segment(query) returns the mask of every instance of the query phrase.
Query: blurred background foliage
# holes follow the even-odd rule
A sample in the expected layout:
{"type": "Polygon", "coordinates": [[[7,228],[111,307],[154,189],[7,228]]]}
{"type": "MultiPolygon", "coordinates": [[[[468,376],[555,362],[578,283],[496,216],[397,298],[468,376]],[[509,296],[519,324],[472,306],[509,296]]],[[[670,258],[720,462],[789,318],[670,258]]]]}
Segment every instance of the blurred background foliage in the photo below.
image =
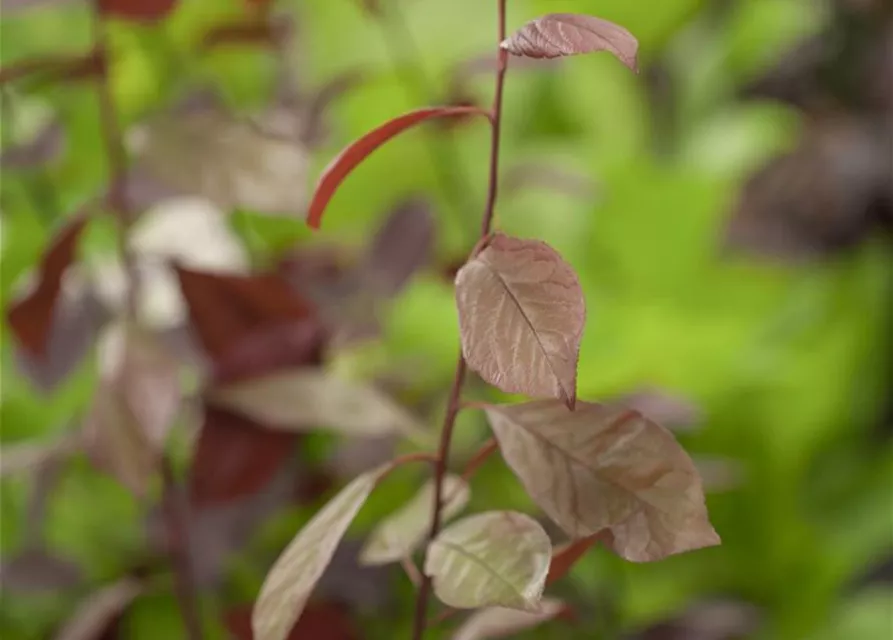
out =
{"type": "MultiPolygon", "coordinates": [[[[548,11],[587,12],[621,23],[640,39],[642,72],[636,77],[608,56],[579,57],[552,64],[511,63],[507,85],[497,226],[513,235],[541,238],[559,250],[581,275],[589,311],[580,361],[579,395],[590,401],[643,392],[681,398],[697,407],[697,420],[678,436],[693,455],[716,462],[720,477],[707,502],[724,545],[651,565],[631,565],[595,548],[554,591],[572,603],[578,620],[553,622],[522,637],[879,640],[893,634],[893,591],[889,566],[893,544],[893,449],[890,438],[891,346],[890,189],[890,124],[890,8],[884,1],[704,0],[510,0],[509,28],[548,11]]],[[[406,109],[447,100],[489,103],[496,3],[475,0],[382,0],[377,18],[349,0],[277,1],[273,16],[286,18],[293,37],[282,52],[250,43],[228,43],[198,52],[209,31],[247,14],[243,0],[180,0],[170,16],[154,25],[112,21],[110,35],[113,99],[129,128],[159,117],[162,129],[178,125],[171,106],[211,88],[231,114],[256,114],[276,105],[307,119],[306,100],[336,78],[349,80],[328,104],[312,144],[304,137],[306,166],[276,183],[291,206],[279,216],[241,206],[220,221],[237,257],[257,267],[270,265],[282,251],[334,244],[350,254],[362,249],[389,212],[408,197],[423,196],[436,216],[436,244],[430,264],[386,307],[381,338],[329,353],[329,365],[355,377],[398,381],[399,395],[438,425],[459,347],[449,270],[473,245],[485,191],[488,136],[474,121],[410,132],[374,154],[342,185],[318,235],[303,227],[303,207],[317,175],[344,144],[406,109]],[[301,99],[284,100],[283,86],[301,99]]],[[[96,94],[89,82],[21,83],[3,86],[2,297],[5,307],[62,220],[104,188],[107,166],[96,94]]],[[[0,632],[6,640],[48,637],[88,592],[147,563],[145,505],[79,457],[58,470],[38,528],[49,549],[79,567],[84,575],[66,588],[37,589],[17,584],[7,564],[31,544],[34,477],[3,477],[1,550],[5,563],[0,632]]],[[[97,380],[92,356],[47,394],[23,371],[4,327],[0,415],[3,445],[69,431],[89,405],[97,380]]],[[[238,604],[251,602],[272,559],[327,494],[278,510],[226,558],[220,581],[201,598],[210,638],[226,638],[238,604]]],[[[323,594],[322,620],[350,618],[362,639],[408,637],[414,591],[401,572],[360,570],[348,559],[323,594]]],[[[4,67],[33,55],[86,52],[92,39],[90,10],[81,1],[3,1],[0,59],[4,67]]],[[[169,588],[135,599],[104,638],[185,638],[169,588]]],[[[534,508],[503,465],[492,460],[475,479],[472,508],[534,508]]],[[[358,538],[418,487],[419,470],[406,470],[378,490],[353,527],[358,538]]],[[[103,265],[114,252],[114,226],[97,219],[79,247],[84,263],[103,265]]],[[[304,467],[327,466],[343,442],[331,435],[312,434],[296,454],[304,467]]],[[[469,411],[461,416],[454,456],[467,458],[487,435],[481,416],[469,411]]],[[[206,162],[254,163],[257,153],[234,146],[230,157],[204,157],[206,162]]],[[[149,209],[170,201],[154,192],[137,202],[149,209]]],[[[307,638],[342,637],[328,626],[307,638]]]]}

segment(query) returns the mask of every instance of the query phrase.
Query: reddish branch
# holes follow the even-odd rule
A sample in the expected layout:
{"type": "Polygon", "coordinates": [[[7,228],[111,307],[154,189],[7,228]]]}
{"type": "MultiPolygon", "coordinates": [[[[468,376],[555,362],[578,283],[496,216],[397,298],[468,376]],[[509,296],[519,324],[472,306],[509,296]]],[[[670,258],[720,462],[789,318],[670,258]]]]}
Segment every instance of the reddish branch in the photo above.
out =
{"type": "MultiPolygon", "coordinates": [[[[490,116],[491,128],[491,142],[489,168],[489,182],[486,206],[482,217],[480,237],[485,238],[490,234],[498,191],[499,152],[503,93],[508,53],[499,46],[506,39],[506,0],[498,0],[498,39],[497,43],[498,59],[493,105],[490,116]]],[[[460,352],[442,430],[437,462],[435,468],[435,487],[432,508],[431,526],[428,535],[429,542],[437,536],[441,527],[441,510],[443,503],[444,478],[446,473],[451,441],[456,418],[460,408],[462,388],[467,370],[466,362],[460,352]]],[[[426,629],[428,604],[431,588],[431,578],[424,572],[428,549],[426,545],[422,565],[423,577],[417,596],[413,630],[413,640],[422,640],[426,629]]]]}
{"type": "MultiPolygon", "coordinates": [[[[116,112],[108,70],[109,65],[105,64],[97,82],[101,124],[109,168],[109,186],[106,197],[110,210],[114,212],[118,227],[118,250],[127,279],[125,312],[128,320],[133,321],[137,318],[140,283],[136,261],[128,241],[134,216],[127,198],[127,158],[121,126],[116,112]]],[[[170,559],[175,581],[175,591],[189,640],[202,640],[203,636],[197,598],[197,591],[193,578],[190,554],[188,506],[179,491],[169,460],[162,454],[161,467],[163,483],[162,506],[170,541],[170,559]]],[[[97,1],[94,10],[94,49],[102,59],[106,59],[109,51],[102,12],[97,1]]]]}

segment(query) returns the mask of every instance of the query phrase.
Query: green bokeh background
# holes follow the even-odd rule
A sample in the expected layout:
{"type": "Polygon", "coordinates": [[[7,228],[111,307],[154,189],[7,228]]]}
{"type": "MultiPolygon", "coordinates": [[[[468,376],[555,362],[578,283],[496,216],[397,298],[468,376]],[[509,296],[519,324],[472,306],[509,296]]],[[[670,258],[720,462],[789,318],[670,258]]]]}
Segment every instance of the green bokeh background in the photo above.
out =
{"type": "MultiPolygon", "coordinates": [[[[881,640],[893,634],[893,590],[886,584],[857,589],[851,585],[891,552],[893,447],[874,432],[891,387],[889,373],[891,272],[886,247],[869,240],[857,251],[811,264],[787,265],[721,251],[723,228],[743,182],[761,163],[795,144],[800,127],[799,113],[777,103],[736,101],[734,92],[797,41],[822,29],[828,17],[820,3],[806,0],[746,0],[717,25],[705,20],[710,3],[697,0],[510,0],[509,23],[512,27],[547,11],[582,11],[620,22],[640,38],[642,68],[661,56],[678,89],[671,105],[650,102],[643,81],[606,55],[573,58],[554,71],[510,68],[505,101],[503,165],[557,166],[593,181],[594,197],[583,198],[537,185],[502,197],[496,222],[506,233],[543,239],[561,252],[580,274],[589,311],[579,370],[579,396],[590,401],[655,386],[694,400],[704,412],[704,428],[680,438],[691,453],[732,458],[742,465],[744,484],[707,500],[724,545],[651,565],[633,566],[596,549],[567,578],[575,602],[590,603],[577,629],[561,624],[532,631],[529,638],[612,638],[675,615],[703,599],[726,596],[763,609],[765,624],[755,638],[786,640],[881,640]],[[674,135],[667,150],[655,151],[654,121],[672,112],[674,135]]],[[[438,212],[438,255],[461,256],[473,240],[485,190],[488,136],[484,124],[470,123],[451,135],[474,211],[462,210],[438,182],[423,131],[412,131],[374,154],[345,183],[330,205],[322,232],[313,238],[300,220],[271,219],[241,211],[235,227],[270,247],[309,242],[364,243],[392,204],[411,192],[429,194],[438,212]]],[[[157,26],[113,25],[113,91],[124,120],[132,123],[158,110],[190,86],[209,81],[239,110],[269,101],[275,68],[270,55],[240,47],[198,58],[189,52],[201,32],[245,10],[238,0],[181,0],[175,14],[157,26]]],[[[1,295],[5,305],[18,278],[32,267],[60,219],[103,185],[106,169],[94,92],[75,85],[27,93],[14,123],[3,121],[4,142],[27,139],[49,112],[60,116],[66,132],[65,152],[45,168],[3,175],[1,295]],[[29,194],[51,184],[53,216],[29,194]]],[[[332,138],[313,157],[313,177],[348,140],[421,102],[401,81],[376,23],[348,0],[276,3],[299,17],[297,79],[303,87],[319,86],[339,73],[359,69],[366,80],[336,102],[331,113],[332,138]]],[[[114,578],[141,552],[141,508],[125,490],[81,461],[67,469],[45,524],[51,546],[82,564],[95,585],[114,578]]],[[[413,371],[414,392],[423,395],[447,390],[458,347],[456,314],[450,285],[432,273],[418,275],[389,311],[384,339],[347,363],[368,372],[393,362],[425,363],[413,371]]],[[[435,86],[445,87],[456,64],[493,51],[496,3],[477,0],[399,2],[402,15],[424,54],[420,63],[435,86]]],[[[88,405],[95,383],[92,361],[47,399],[14,372],[9,332],[3,327],[1,417],[4,443],[64,430],[88,405]]],[[[4,65],[32,54],[83,50],[89,43],[89,16],[80,3],[52,4],[2,17],[0,59],[4,65]]],[[[270,558],[313,512],[302,508],[272,521],[232,567],[224,599],[250,601],[264,576],[256,558],[270,558]]],[[[5,640],[42,637],[70,612],[77,594],[41,597],[4,595],[0,606],[0,633],[5,640]]],[[[123,638],[184,638],[173,598],[163,594],[139,599],[123,621],[123,638]]],[[[500,465],[488,465],[475,480],[473,507],[533,509],[517,483],[500,465]]],[[[369,639],[408,637],[413,594],[399,574],[389,585],[398,601],[392,615],[361,612],[369,639]]],[[[1,550],[7,555],[19,548],[27,483],[14,478],[3,482],[1,550]]],[[[411,494],[417,477],[409,471],[384,485],[357,520],[358,534],[411,494]]],[[[478,415],[460,420],[459,456],[487,435],[478,415]]],[[[99,253],[112,251],[113,231],[96,224],[82,250],[99,253]]],[[[209,637],[226,638],[217,616],[221,598],[206,599],[209,637]]],[[[493,79],[480,73],[471,85],[487,101],[493,79]]],[[[319,448],[305,453],[322,457],[333,443],[320,435],[319,448]]]]}

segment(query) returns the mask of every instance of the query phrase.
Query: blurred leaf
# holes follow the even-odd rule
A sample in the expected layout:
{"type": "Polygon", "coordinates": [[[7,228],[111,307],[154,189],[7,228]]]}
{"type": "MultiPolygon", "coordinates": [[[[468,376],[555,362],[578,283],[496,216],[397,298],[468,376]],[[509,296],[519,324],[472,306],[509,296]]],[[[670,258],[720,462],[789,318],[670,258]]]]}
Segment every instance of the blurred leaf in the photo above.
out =
{"type": "Polygon", "coordinates": [[[27,472],[35,470],[59,456],[75,451],[79,443],[78,435],[67,433],[60,436],[38,441],[27,441],[3,444],[3,454],[0,460],[0,477],[27,472]]]}
{"type": "Polygon", "coordinates": [[[208,354],[218,360],[239,338],[243,338],[249,330],[258,330],[262,327],[307,318],[313,311],[308,304],[294,293],[284,280],[274,274],[263,274],[247,276],[223,275],[190,270],[180,266],[175,266],[181,289],[188,305],[191,323],[208,354]]]}
{"type": "Polygon", "coordinates": [[[301,614],[315,586],[325,570],[350,523],[376,485],[384,468],[380,468],[357,477],[314,516],[311,520],[296,536],[269,571],[259,594],[252,616],[252,625],[255,640],[285,640],[301,614]]]}
{"type": "Polygon", "coordinates": [[[479,254],[462,267],[456,277],[456,292],[463,354],[469,366],[487,382],[508,393],[520,393],[528,396],[559,398],[573,409],[576,399],[576,370],[585,316],[585,302],[576,273],[550,246],[540,241],[519,239],[497,234],[479,254]]]}
{"type": "Polygon", "coordinates": [[[211,401],[250,417],[262,424],[284,430],[301,432],[313,429],[328,428],[351,435],[377,436],[395,433],[425,439],[428,434],[414,417],[375,388],[340,379],[319,369],[302,368],[289,370],[218,387],[211,391],[211,401]]]}
{"type": "Polygon", "coordinates": [[[561,601],[549,598],[543,598],[540,603],[538,611],[534,612],[521,611],[503,608],[489,608],[473,613],[453,635],[451,640],[483,640],[509,637],[535,627],[554,618],[564,609],[565,605],[561,601]]]}
{"type": "MultiPolygon", "coordinates": [[[[412,500],[393,513],[376,527],[369,537],[360,555],[360,561],[364,564],[374,565],[395,562],[410,556],[424,541],[430,524],[432,503],[434,492],[434,483],[433,479],[425,483],[412,500]]],[[[454,517],[464,509],[470,497],[470,486],[460,477],[448,473],[443,479],[441,521],[446,522],[454,517]]]]}
{"type": "Polygon", "coordinates": [[[37,360],[44,358],[48,339],[51,331],[54,312],[61,290],[63,276],[75,257],[76,245],[88,219],[86,213],[79,213],[68,221],[45,251],[41,261],[37,283],[26,296],[19,298],[12,304],[7,313],[7,320],[22,346],[37,360]]]}
{"type": "Polygon", "coordinates": [[[91,458],[97,466],[108,471],[137,495],[144,496],[149,481],[156,471],[168,433],[180,408],[181,394],[178,363],[156,336],[136,326],[124,324],[112,327],[105,339],[100,359],[101,380],[84,426],[85,445],[91,458]]]}
{"type": "Polygon", "coordinates": [[[637,54],[638,44],[634,36],[621,26],[602,19],[585,15],[561,13],[562,14],[549,14],[529,22],[500,44],[501,48],[514,55],[536,58],[553,58],[607,50],[633,71],[637,71],[637,54]]]}
{"type": "Polygon", "coordinates": [[[0,565],[0,577],[6,594],[33,594],[50,591],[63,591],[82,584],[84,577],[83,573],[76,564],[38,548],[32,548],[5,560],[0,565]]]}
{"type": "Polygon", "coordinates": [[[101,637],[108,625],[129,606],[132,601],[143,591],[143,587],[138,582],[131,578],[125,578],[117,582],[112,583],[100,589],[81,602],[74,614],[54,636],[55,640],[95,640],[101,637]]]}
{"type": "Polygon", "coordinates": [[[304,215],[307,200],[306,183],[308,168],[308,150],[298,138],[288,138],[267,130],[265,124],[237,119],[217,109],[202,109],[180,114],[154,122],[137,143],[138,152],[149,170],[161,180],[184,192],[204,196],[226,211],[236,208],[244,208],[270,214],[304,215]]]}
{"type": "Polygon", "coordinates": [[[491,511],[467,517],[447,527],[430,543],[424,572],[432,578],[434,592],[440,600],[451,607],[464,609],[497,606],[534,612],[538,609],[549,565],[551,546],[548,535],[534,519],[520,513],[491,511]]]}
{"type": "Polygon", "coordinates": [[[536,401],[515,405],[489,406],[486,411],[504,458],[533,498],[555,522],[573,537],[586,537],[610,526],[613,534],[612,548],[625,559],[637,562],[653,561],[673,554],[719,544],[719,538],[709,523],[699,476],[691,460],[668,431],[634,411],[585,402],[572,412],[556,401],[536,401]]]}
{"type": "Polygon", "coordinates": [[[212,505],[236,500],[255,493],[264,487],[294,453],[297,438],[295,434],[269,429],[237,414],[207,404],[203,406],[204,420],[192,457],[190,472],[190,499],[195,506],[212,505]]]}
{"type": "Polygon", "coordinates": [[[430,258],[434,244],[435,222],[429,205],[422,200],[412,199],[401,203],[391,212],[373,239],[363,263],[360,267],[360,273],[378,294],[389,297],[399,293],[412,275],[426,264],[430,258]]]}
{"type": "Polygon", "coordinates": [[[85,358],[93,346],[101,330],[110,318],[108,311],[100,302],[92,289],[84,287],[71,287],[72,291],[64,285],[53,311],[53,316],[43,358],[35,358],[24,350],[16,349],[17,370],[44,393],[52,392],[75,371],[85,358]]]}

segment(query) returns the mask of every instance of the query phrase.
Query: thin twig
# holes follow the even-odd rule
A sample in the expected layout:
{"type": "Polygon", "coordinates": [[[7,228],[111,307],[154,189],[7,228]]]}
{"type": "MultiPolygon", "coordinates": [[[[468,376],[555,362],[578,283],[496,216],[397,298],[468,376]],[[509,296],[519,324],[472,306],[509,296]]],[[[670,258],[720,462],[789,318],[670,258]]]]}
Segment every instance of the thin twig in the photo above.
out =
{"type": "MultiPolygon", "coordinates": [[[[119,255],[127,280],[125,307],[126,318],[132,322],[138,319],[140,280],[136,258],[129,244],[129,236],[134,220],[127,193],[128,164],[122,129],[119,123],[110,86],[108,52],[105,24],[97,1],[94,7],[94,48],[102,61],[102,70],[97,83],[101,122],[109,168],[109,187],[105,198],[118,226],[117,242],[119,255]]],[[[170,560],[175,582],[176,598],[181,611],[189,640],[203,640],[196,586],[193,579],[190,552],[188,506],[181,495],[169,460],[163,454],[160,461],[163,484],[162,506],[167,528],[172,537],[170,560]]],[[[125,368],[124,375],[129,375],[125,368]]]]}
{"type": "MultiPolygon", "coordinates": [[[[499,46],[506,38],[506,0],[497,0],[498,8],[498,62],[495,91],[491,115],[491,140],[488,196],[485,209],[482,217],[480,237],[485,238],[490,234],[498,190],[499,160],[499,151],[503,93],[507,62],[507,52],[499,46]]],[[[460,408],[462,387],[467,370],[465,359],[460,353],[449,398],[441,436],[435,473],[435,487],[432,508],[431,526],[428,536],[429,542],[435,538],[440,530],[444,483],[452,435],[456,418],[460,408]]],[[[417,597],[412,640],[422,640],[427,624],[427,611],[431,588],[431,578],[424,573],[417,597]]],[[[425,566],[429,545],[424,550],[422,567],[425,566]]]]}
{"type": "Polygon", "coordinates": [[[491,438],[479,449],[467,464],[461,478],[467,482],[487,459],[498,449],[498,444],[495,438],[491,438]]]}

